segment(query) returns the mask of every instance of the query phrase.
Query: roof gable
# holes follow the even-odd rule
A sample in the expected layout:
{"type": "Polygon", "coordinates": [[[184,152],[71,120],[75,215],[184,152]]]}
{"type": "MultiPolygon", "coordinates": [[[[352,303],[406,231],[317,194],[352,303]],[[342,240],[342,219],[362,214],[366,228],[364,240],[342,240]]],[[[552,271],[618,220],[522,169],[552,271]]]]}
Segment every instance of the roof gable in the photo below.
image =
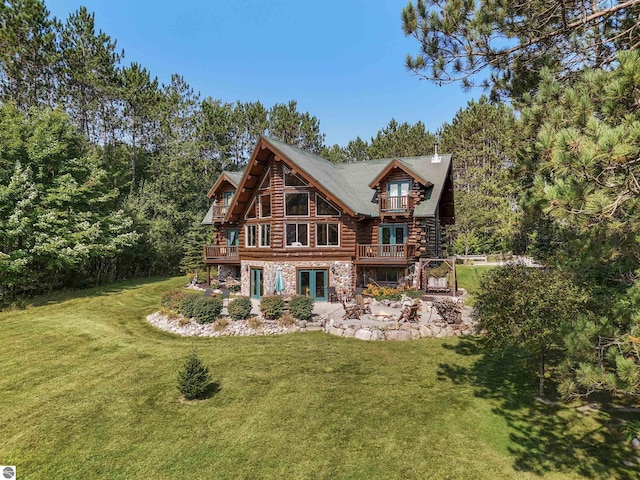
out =
{"type": "Polygon", "coordinates": [[[226,182],[230,184],[235,188],[237,188],[242,175],[242,172],[231,172],[223,171],[207,195],[208,198],[212,198],[221,186],[226,182]]]}
{"type": "Polygon", "coordinates": [[[400,169],[406,173],[419,183],[426,187],[433,184],[422,177],[422,176],[417,173],[406,164],[397,159],[393,159],[393,160],[389,162],[387,166],[370,182],[368,186],[373,189],[383,180],[387,177],[390,172],[395,169],[400,169]]]}

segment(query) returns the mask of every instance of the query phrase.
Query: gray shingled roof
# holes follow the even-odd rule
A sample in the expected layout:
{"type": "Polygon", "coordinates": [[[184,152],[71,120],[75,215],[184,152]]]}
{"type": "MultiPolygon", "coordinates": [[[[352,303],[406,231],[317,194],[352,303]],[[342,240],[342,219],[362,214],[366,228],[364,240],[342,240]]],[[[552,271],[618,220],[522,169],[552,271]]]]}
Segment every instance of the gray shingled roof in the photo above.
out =
{"type": "MultiPolygon", "coordinates": [[[[229,178],[231,180],[235,183],[235,187],[237,187],[242,179],[243,172],[239,172],[223,171],[220,176],[226,174],[229,178]]],[[[212,209],[213,211],[213,203],[209,209],[202,221],[201,224],[205,224],[208,225],[212,224],[213,218],[212,209]]]]}
{"type": "MultiPolygon", "coordinates": [[[[334,163],[312,153],[267,137],[262,137],[271,145],[312,177],[346,205],[357,213],[378,217],[378,207],[374,197],[375,192],[368,186],[384,169],[394,159],[381,159],[362,162],[344,163],[334,163]]],[[[398,160],[434,185],[427,190],[425,199],[414,209],[414,216],[422,217],[435,215],[437,206],[451,161],[451,154],[440,154],[440,163],[433,163],[434,155],[398,158],[398,160]]]]}
{"type": "MultiPolygon", "coordinates": [[[[368,186],[387,166],[393,159],[381,159],[362,162],[344,163],[333,163],[320,156],[271,138],[263,136],[264,140],[285,157],[296,165],[299,169],[312,177],[328,191],[356,213],[374,217],[378,216],[378,206],[375,200],[375,191],[368,186]]],[[[414,209],[414,216],[421,217],[434,216],[451,161],[451,154],[440,154],[440,163],[433,163],[434,155],[398,158],[398,160],[424,179],[434,185],[427,189],[425,199],[414,209]]],[[[224,172],[239,184],[242,177],[242,172],[224,172]]],[[[201,223],[205,224],[212,224],[212,208],[211,207],[201,223]]]]}

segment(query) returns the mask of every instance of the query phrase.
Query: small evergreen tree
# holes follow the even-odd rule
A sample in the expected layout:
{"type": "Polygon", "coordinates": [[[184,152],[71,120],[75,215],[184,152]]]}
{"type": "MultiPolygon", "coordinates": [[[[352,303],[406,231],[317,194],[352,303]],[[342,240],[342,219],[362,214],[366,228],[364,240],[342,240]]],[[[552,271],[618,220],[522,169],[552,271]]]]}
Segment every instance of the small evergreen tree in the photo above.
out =
{"type": "Polygon", "coordinates": [[[190,400],[202,397],[206,390],[210,382],[209,371],[199,358],[195,349],[194,349],[186,361],[183,368],[179,373],[178,378],[178,389],[186,399],[190,400]]]}

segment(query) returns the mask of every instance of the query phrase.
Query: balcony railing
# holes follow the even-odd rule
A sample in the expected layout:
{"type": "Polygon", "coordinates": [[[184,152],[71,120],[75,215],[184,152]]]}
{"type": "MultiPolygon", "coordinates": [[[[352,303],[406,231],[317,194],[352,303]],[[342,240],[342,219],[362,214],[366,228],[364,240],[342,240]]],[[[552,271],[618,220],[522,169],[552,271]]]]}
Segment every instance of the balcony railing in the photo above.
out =
{"type": "Polygon", "coordinates": [[[416,251],[415,245],[401,244],[358,244],[357,259],[365,261],[396,261],[400,260],[405,261],[414,256],[416,251]]]}
{"type": "Polygon", "coordinates": [[[227,212],[228,206],[226,205],[213,205],[212,208],[212,218],[215,219],[220,220],[224,217],[227,212]]]}
{"type": "Polygon", "coordinates": [[[237,258],[238,256],[238,246],[204,246],[203,251],[204,260],[229,259],[234,257],[237,258]]]}
{"type": "Polygon", "coordinates": [[[413,197],[409,196],[383,196],[379,197],[378,196],[379,210],[382,213],[407,213],[413,209],[413,197]]]}

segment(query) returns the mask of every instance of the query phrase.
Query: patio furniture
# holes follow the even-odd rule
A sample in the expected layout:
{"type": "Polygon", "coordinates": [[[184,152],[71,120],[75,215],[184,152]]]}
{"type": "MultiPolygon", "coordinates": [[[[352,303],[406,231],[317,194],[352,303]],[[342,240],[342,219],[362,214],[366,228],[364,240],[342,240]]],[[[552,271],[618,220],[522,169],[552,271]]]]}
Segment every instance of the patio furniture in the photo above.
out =
{"type": "Polygon", "coordinates": [[[357,304],[343,303],[343,307],[346,313],[343,316],[343,320],[352,319],[360,319],[361,311],[361,307],[357,304]]]}
{"type": "Polygon", "coordinates": [[[356,303],[360,308],[362,313],[365,314],[370,314],[372,313],[371,308],[371,303],[370,298],[366,298],[361,294],[356,294],[355,299],[356,297],[356,303]]]}
{"type": "Polygon", "coordinates": [[[328,287],[327,290],[328,300],[331,304],[338,301],[338,297],[337,292],[335,287],[328,287]]]}

